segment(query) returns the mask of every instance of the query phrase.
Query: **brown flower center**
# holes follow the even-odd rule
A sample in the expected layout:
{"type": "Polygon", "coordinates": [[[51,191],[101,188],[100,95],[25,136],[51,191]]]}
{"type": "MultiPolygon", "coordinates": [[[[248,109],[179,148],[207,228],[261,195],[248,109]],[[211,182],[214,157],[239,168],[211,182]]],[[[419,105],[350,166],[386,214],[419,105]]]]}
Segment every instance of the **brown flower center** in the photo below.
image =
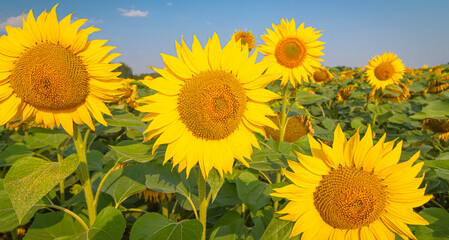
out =
{"type": "Polygon", "coordinates": [[[316,71],[315,72],[313,75],[314,80],[317,82],[324,82],[328,80],[328,75],[326,71],[320,69],[316,71]]]}
{"type": "Polygon", "coordinates": [[[391,78],[395,72],[395,70],[392,64],[388,62],[382,62],[384,63],[380,63],[374,70],[374,73],[377,79],[383,81],[387,80],[391,78]]]}
{"type": "Polygon", "coordinates": [[[194,76],[191,80],[187,80],[181,89],[178,100],[179,105],[178,109],[182,121],[192,133],[196,137],[208,140],[217,140],[224,139],[236,130],[242,119],[246,105],[246,95],[241,83],[234,75],[220,70],[210,70],[194,76]]]}
{"type": "Polygon", "coordinates": [[[320,214],[322,219],[328,224],[333,227],[341,229],[356,229],[368,225],[378,219],[382,213],[386,205],[387,197],[386,187],[379,178],[372,173],[356,168],[339,166],[339,168],[331,171],[328,175],[324,176],[319,185],[314,193],[314,203],[316,208],[320,214]]]}
{"type": "Polygon", "coordinates": [[[58,44],[48,43],[41,43],[28,50],[20,56],[16,62],[11,74],[10,84],[19,98],[23,101],[39,109],[58,110],[62,110],[76,107],[83,104],[89,93],[89,76],[85,66],[80,58],[70,51],[58,44]]]}
{"type": "Polygon", "coordinates": [[[298,38],[292,37],[288,37],[290,38],[285,38],[279,41],[276,46],[274,54],[276,58],[278,63],[283,66],[289,68],[295,68],[301,65],[306,56],[306,48],[302,42],[298,38]]]}

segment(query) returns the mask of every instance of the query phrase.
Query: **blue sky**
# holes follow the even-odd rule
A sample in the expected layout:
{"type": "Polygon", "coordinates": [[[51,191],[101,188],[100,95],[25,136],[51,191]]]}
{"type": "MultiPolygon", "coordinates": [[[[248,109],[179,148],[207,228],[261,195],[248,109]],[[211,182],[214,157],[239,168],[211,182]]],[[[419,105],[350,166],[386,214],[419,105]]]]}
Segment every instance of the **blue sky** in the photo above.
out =
{"type": "Polygon", "coordinates": [[[311,26],[322,31],[323,35],[320,40],[326,42],[323,57],[325,66],[333,66],[344,65],[353,67],[366,65],[368,61],[375,56],[387,51],[395,52],[407,67],[418,68],[425,64],[431,66],[449,62],[449,1],[445,0],[417,1],[413,0],[405,1],[305,1],[296,0],[270,1],[265,0],[255,1],[201,1],[197,0],[185,1],[112,0],[108,1],[90,0],[0,0],[0,35],[5,34],[4,25],[21,26],[21,14],[32,9],[36,17],[45,9],[50,10],[56,3],[60,3],[57,9],[58,20],[75,11],[73,17],[90,19],[84,27],[94,25],[102,30],[91,35],[91,39],[110,39],[109,45],[118,47],[114,51],[123,54],[114,61],[124,62],[131,66],[135,74],[153,72],[146,66],[165,67],[159,53],[175,55],[175,40],[180,40],[182,35],[187,44],[191,44],[195,33],[204,47],[208,37],[216,31],[223,45],[231,38],[233,32],[240,29],[249,30],[256,36],[257,44],[263,44],[260,38],[273,23],[278,24],[282,18],[295,19],[297,24],[304,22],[306,26],[311,26]]]}

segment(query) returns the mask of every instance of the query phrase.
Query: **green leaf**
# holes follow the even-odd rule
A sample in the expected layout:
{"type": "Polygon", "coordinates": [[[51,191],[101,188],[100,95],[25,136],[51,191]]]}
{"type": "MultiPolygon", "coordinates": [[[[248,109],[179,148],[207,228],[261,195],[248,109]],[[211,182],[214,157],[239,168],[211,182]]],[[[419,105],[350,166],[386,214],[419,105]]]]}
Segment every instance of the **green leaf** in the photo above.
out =
{"type": "Polygon", "coordinates": [[[24,240],[52,240],[59,237],[78,236],[84,232],[82,225],[70,215],[63,212],[51,212],[47,213],[41,214],[36,214],[35,218],[32,224],[25,235],[24,240]]]}
{"type": "Polygon", "coordinates": [[[146,177],[145,185],[150,189],[155,191],[167,193],[179,193],[186,197],[190,195],[192,188],[193,190],[192,180],[187,180],[184,174],[177,172],[177,168],[173,168],[171,163],[167,163],[164,165],[153,161],[147,163],[148,167],[148,170],[145,177],[146,177]]]}
{"type": "MultiPolygon", "coordinates": [[[[279,215],[275,215],[270,222],[260,240],[273,240],[284,239],[288,239],[294,224],[294,222],[290,221],[282,220],[278,219],[279,215]]],[[[298,240],[298,237],[294,237],[297,238],[298,240]]],[[[290,238],[293,239],[295,238],[290,238]]]]}
{"type": "Polygon", "coordinates": [[[237,177],[236,181],[238,196],[242,201],[242,202],[246,204],[253,214],[254,214],[260,209],[268,203],[271,197],[267,193],[267,191],[271,190],[271,187],[267,184],[258,180],[257,176],[249,172],[243,172],[237,177]]]}
{"type": "Polygon", "coordinates": [[[101,171],[103,168],[103,155],[100,151],[94,150],[90,151],[89,150],[86,154],[87,161],[88,163],[88,167],[89,171],[101,171]]]}
{"type": "Polygon", "coordinates": [[[24,144],[20,143],[16,143],[7,147],[1,152],[0,153],[0,167],[7,166],[11,166],[16,160],[33,155],[33,152],[28,149],[24,144]]]}
{"type": "Polygon", "coordinates": [[[51,190],[60,182],[75,171],[79,164],[79,160],[77,155],[73,154],[59,162],[50,162],[39,158],[31,157],[26,157],[16,161],[9,170],[4,180],[4,186],[10,197],[14,209],[20,222],[21,222],[25,215],[30,209],[31,207],[51,190]]]}
{"type": "Polygon", "coordinates": [[[91,239],[100,240],[121,240],[125,230],[126,226],[126,222],[121,212],[113,207],[106,207],[99,213],[93,225],[88,232],[85,232],[79,236],[78,236],[77,240],[93,240],[91,239]]]}
{"type": "Polygon", "coordinates": [[[24,139],[27,147],[30,149],[36,149],[46,147],[46,146],[50,146],[54,148],[58,148],[61,143],[68,138],[68,135],[64,133],[55,131],[51,131],[53,132],[47,133],[39,132],[34,134],[26,135],[24,139]]]}
{"type": "Polygon", "coordinates": [[[207,184],[208,183],[210,187],[210,191],[212,195],[212,200],[211,200],[213,203],[220,189],[224,182],[224,180],[219,174],[216,169],[212,169],[209,173],[207,180],[207,184]]]}
{"type": "Polygon", "coordinates": [[[441,100],[437,101],[433,101],[428,104],[430,105],[425,106],[420,112],[410,117],[413,119],[416,119],[421,120],[427,118],[434,118],[447,119],[449,116],[449,112],[445,109],[449,109],[449,101],[445,100],[441,100]]]}
{"type": "Polygon", "coordinates": [[[178,222],[172,221],[157,213],[146,213],[135,222],[131,230],[130,239],[133,240],[157,240],[161,239],[172,240],[197,240],[201,239],[202,231],[202,227],[201,223],[197,220],[185,220],[178,222]]]}
{"type": "Polygon", "coordinates": [[[430,224],[427,226],[415,226],[416,230],[415,234],[418,239],[428,240],[432,239],[449,239],[449,213],[443,209],[439,208],[424,208],[419,214],[425,218],[430,224]]]}
{"type": "Polygon", "coordinates": [[[244,221],[240,216],[240,214],[234,211],[226,212],[215,224],[211,231],[210,240],[228,240],[245,239],[245,236],[248,231],[244,223],[244,221]]]}
{"type": "Polygon", "coordinates": [[[108,125],[112,126],[129,127],[139,127],[146,128],[146,124],[142,122],[140,118],[129,112],[122,110],[115,110],[111,113],[113,117],[106,117],[105,119],[108,124],[108,125]]]}
{"type": "MultiPolygon", "coordinates": [[[[13,208],[12,205],[11,201],[4,187],[3,183],[4,179],[0,179],[0,232],[8,232],[14,230],[18,225],[19,227],[19,221],[13,208]]],[[[38,207],[33,207],[25,216],[23,220],[23,224],[27,223],[33,216],[38,209],[41,209],[38,207]]]]}
{"type": "Polygon", "coordinates": [[[321,95],[317,95],[313,94],[303,91],[297,91],[296,100],[297,101],[301,104],[304,105],[310,105],[316,103],[327,101],[330,100],[326,97],[321,95]]]}
{"type": "Polygon", "coordinates": [[[153,155],[152,152],[152,144],[147,142],[135,141],[131,141],[124,144],[128,145],[116,146],[110,146],[117,154],[119,164],[127,161],[132,160],[139,162],[147,162],[164,155],[164,152],[160,151],[156,151],[153,155]]]}
{"type": "Polygon", "coordinates": [[[112,196],[117,206],[121,204],[125,199],[134,194],[141,191],[146,190],[145,184],[146,174],[149,166],[146,164],[134,164],[112,171],[111,173],[106,179],[101,190],[102,191],[112,196]]]}

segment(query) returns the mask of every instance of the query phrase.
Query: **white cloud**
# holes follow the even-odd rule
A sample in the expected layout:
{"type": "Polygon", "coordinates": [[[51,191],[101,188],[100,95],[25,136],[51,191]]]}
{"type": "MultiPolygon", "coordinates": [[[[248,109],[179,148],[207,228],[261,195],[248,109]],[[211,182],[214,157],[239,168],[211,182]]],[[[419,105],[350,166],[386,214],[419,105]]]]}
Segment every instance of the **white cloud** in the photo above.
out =
{"type": "Polygon", "coordinates": [[[168,2],[167,5],[168,6],[170,7],[174,5],[173,4],[172,2],[168,2]]]}
{"type": "Polygon", "coordinates": [[[147,11],[133,10],[135,9],[128,10],[120,8],[116,9],[120,12],[122,16],[131,17],[145,17],[147,16],[149,12],[147,11]]]}
{"type": "Polygon", "coordinates": [[[8,26],[17,27],[21,27],[22,25],[22,15],[18,15],[20,16],[9,17],[6,21],[0,23],[0,32],[5,32],[5,27],[8,26]]]}

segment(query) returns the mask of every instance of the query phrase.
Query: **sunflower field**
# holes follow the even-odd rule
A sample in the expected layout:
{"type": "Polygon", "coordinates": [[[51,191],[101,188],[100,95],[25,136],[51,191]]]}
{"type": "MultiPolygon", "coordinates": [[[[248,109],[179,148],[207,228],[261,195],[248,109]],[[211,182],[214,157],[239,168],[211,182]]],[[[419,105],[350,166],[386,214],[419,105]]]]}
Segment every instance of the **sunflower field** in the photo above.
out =
{"type": "Polygon", "coordinates": [[[97,27],[80,28],[87,19],[73,20],[71,14],[58,20],[55,7],[50,11],[44,11],[35,18],[31,9],[23,19],[23,27],[6,27],[6,34],[0,37],[0,239],[44,240],[48,239],[149,240],[243,239],[247,240],[308,239],[449,239],[449,64],[413,69],[405,66],[397,54],[385,52],[366,60],[367,65],[356,67],[326,67],[321,57],[325,52],[325,43],[320,40],[322,32],[303,23],[282,19],[261,36],[262,42],[257,42],[250,31],[236,31],[230,40],[213,33],[206,42],[200,42],[195,35],[191,46],[175,40],[176,56],[161,53],[165,68],[151,68],[156,72],[143,78],[121,78],[120,63],[112,63],[119,53],[109,53],[115,47],[107,45],[107,40],[93,40],[97,27]]]}

